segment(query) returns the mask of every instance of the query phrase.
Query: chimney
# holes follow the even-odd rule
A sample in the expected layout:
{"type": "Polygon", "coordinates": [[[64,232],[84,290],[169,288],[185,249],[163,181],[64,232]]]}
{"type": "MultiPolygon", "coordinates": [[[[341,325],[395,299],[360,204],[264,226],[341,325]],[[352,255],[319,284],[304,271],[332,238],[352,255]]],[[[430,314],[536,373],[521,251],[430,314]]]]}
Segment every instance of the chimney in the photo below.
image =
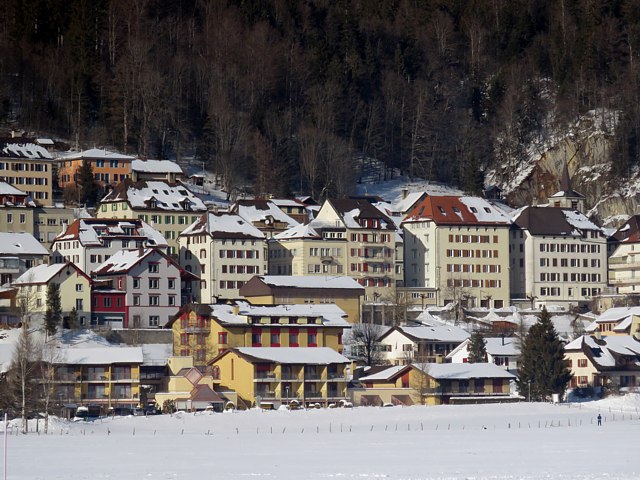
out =
{"type": "Polygon", "coordinates": [[[598,341],[599,340],[601,339],[601,332],[599,328],[599,326],[595,332],[595,337],[598,341]]]}
{"type": "Polygon", "coordinates": [[[402,194],[402,199],[406,199],[409,193],[408,188],[407,189],[406,187],[401,190],[402,194]]]}
{"type": "Polygon", "coordinates": [[[240,310],[238,305],[233,305],[232,310],[234,315],[239,315],[239,312],[240,310]]]}

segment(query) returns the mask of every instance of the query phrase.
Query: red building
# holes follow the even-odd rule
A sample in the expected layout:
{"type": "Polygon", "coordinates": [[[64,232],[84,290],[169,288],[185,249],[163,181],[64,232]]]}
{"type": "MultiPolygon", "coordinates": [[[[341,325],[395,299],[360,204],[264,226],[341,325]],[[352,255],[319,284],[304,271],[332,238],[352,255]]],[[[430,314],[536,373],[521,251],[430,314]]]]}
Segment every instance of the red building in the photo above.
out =
{"type": "Polygon", "coordinates": [[[126,292],[109,288],[101,288],[99,287],[92,290],[92,310],[91,325],[104,325],[123,328],[126,315],[126,292]]]}

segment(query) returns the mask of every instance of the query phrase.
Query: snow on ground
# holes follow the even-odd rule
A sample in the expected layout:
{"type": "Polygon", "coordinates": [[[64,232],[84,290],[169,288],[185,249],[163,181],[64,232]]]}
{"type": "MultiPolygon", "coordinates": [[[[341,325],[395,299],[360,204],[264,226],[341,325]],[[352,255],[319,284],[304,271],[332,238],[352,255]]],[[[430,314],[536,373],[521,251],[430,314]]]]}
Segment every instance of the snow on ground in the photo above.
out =
{"type": "Polygon", "coordinates": [[[403,189],[406,189],[409,193],[416,192],[426,192],[431,195],[463,195],[462,191],[451,186],[435,183],[420,179],[415,179],[411,180],[407,177],[401,176],[394,179],[385,181],[361,183],[356,186],[356,191],[358,195],[376,195],[391,203],[395,203],[401,199],[403,194],[403,189]]]}
{"type": "Polygon", "coordinates": [[[86,423],[56,422],[53,435],[13,434],[9,437],[8,478],[13,480],[36,479],[166,479],[187,480],[203,478],[226,479],[262,478],[275,479],[390,479],[394,480],[459,479],[489,480],[536,479],[581,480],[607,478],[627,480],[640,478],[635,449],[640,421],[637,410],[640,400],[636,394],[588,403],[558,405],[534,403],[427,407],[366,408],[294,411],[180,414],[151,417],[117,417],[86,423]],[[595,426],[598,411],[604,416],[603,427],[595,426]]]}

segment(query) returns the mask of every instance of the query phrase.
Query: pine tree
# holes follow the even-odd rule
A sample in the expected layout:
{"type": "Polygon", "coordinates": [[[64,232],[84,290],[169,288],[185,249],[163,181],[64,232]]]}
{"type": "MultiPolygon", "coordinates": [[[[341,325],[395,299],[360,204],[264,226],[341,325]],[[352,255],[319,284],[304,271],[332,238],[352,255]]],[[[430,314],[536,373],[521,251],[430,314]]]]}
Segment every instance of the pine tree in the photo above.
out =
{"type": "Polygon", "coordinates": [[[47,335],[51,336],[55,334],[57,329],[61,322],[62,316],[61,300],[60,295],[59,285],[54,283],[50,283],[47,288],[45,323],[45,328],[47,335]]]}
{"type": "Polygon", "coordinates": [[[68,323],[68,328],[71,329],[75,330],[79,328],[80,327],[79,320],[76,308],[74,306],[71,311],[67,321],[68,323]]]}
{"type": "Polygon", "coordinates": [[[534,401],[543,401],[555,393],[563,394],[572,375],[564,359],[564,347],[558,336],[551,320],[551,316],[544,307],[537,323],[531,327],[522,344],[522,349],[519,361],[518,378],[516,382],[519,394],[529,398],[534,401]]]}
{"type": "Polygon", "coordinates": [[[82,165],[78,170],[78,200],[80,204],[91,206],[95,205],[98,197],[99,186],[95,180],[93,170],[91,164],[84,159],[82,165]]]}
{"type": "Polygon", "coordinates": [[[483,363],[487,362],[486,342],[482,335],[478,332],[474,332],[470,337],[470,341],[468,347],[468,363],[483,363]]]}

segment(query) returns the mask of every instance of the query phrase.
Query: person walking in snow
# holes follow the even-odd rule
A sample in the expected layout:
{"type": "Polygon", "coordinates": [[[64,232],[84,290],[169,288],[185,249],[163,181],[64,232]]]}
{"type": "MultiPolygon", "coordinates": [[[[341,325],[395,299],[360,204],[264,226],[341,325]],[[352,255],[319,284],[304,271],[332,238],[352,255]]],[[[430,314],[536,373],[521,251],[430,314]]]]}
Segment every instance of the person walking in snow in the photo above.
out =
{"type": "Polygon", "coordinates": [[[602,422],[602,418],[601,414],[598,414],[597,419],[597,425],[600,426],[601,426],[602,422]]]}

